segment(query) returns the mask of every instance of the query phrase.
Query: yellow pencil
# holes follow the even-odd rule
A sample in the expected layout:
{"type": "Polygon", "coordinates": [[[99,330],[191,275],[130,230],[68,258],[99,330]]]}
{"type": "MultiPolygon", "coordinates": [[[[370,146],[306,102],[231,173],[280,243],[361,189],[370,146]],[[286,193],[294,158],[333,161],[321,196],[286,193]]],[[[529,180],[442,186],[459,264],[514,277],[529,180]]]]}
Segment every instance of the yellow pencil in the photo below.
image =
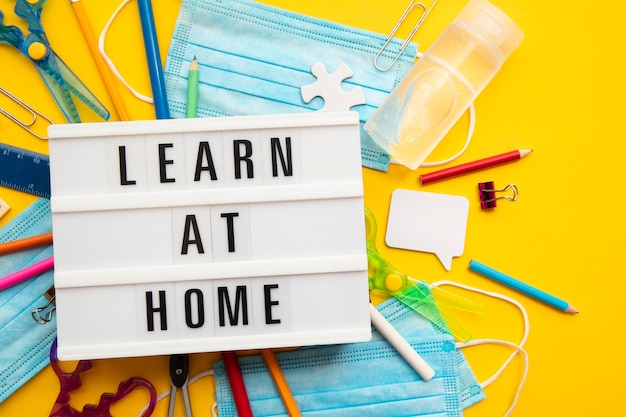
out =
{"type": "Polygon", "coordinates": [[[262,349],[261,353],[277,388],[287,411],[290,417],[300,417],[301,415],[290,389],[274,353],[271,349],[262,349]]]}
{"type": "Polygon", "coordinates": [[[113,75],[100,53],[98,49],[96,37],[80,0],[70,0],[74,12],[95,62],[118,115],[121,121],[132,120],[126,108],[119,92],[116,87],[116,81],[113,75]]]}

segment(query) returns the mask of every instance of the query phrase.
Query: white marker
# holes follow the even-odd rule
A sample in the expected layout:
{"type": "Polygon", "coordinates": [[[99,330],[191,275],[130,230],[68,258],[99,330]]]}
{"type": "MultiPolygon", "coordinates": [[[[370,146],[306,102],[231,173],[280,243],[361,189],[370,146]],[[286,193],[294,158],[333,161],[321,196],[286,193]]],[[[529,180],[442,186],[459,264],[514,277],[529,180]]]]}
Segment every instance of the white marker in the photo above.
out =
{"type": "Polygon", "coordinates": [[[370,306],[370,313],[371,321],[373,325],[408,363],[420,375],[424,381],[429,381],[435,375],[434,371],[403,337],[385,318],[371,303],[370,306]]]}

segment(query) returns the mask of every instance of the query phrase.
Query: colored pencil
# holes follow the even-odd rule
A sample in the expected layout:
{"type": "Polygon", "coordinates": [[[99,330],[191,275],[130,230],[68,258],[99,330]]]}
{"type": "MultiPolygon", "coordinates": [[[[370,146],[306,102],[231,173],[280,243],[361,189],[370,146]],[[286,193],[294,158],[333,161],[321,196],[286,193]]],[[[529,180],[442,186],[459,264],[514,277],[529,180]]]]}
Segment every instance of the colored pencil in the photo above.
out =
{"type": "Polygon", "coordinates": [[[26,280],[36,276],[53,268],[54,264],[53,256],[44,260],[34,264],[30,266],[8,275],[0,279],[0,290],[3,290],[26,280]]]}
{"type": "Polygon", "coordinates": [[[550,306],[567,313],[577,314],[578,310],[572,306],[567,302],[509,276],[490,267],[473,260],[470,261],[469,269],[495,281],[507,286],[524,294],[534,298],[550,306]]]}
{"type": "Polygon", "coordinates": [[[155,109],[156,119],[170,119],[169,109],[167,100],[165,82],[161,60],[152,7],[151,0],[138,0],[138,4],[146,55],[148,62],[148,66],[155,109]]]}
{"type": "Polygon", "coordinates": [[[520,149],[478,160],[456,166],[451,167],[421,175],[419,178],[422,185],[471,172],[512,161],[519,160],[532,152],[532,150],[520,149]]]}
{"type": "Polygon", "coordinates": [[[275,355],[271,349],[262,349],[261,353],[281,397],[287,411],[290,417],[300,417],[301,415],[297,405],[275,355]]]}
{"type": "Polygon", "coordinates": [[[111,71],[98,49],[98,43],[95,35],[82,3],[80,0],[70,0],[72,8],[77,19],[91,53],[111,99],[120,120],[124,121],[131,120],[130,116],[116,85],[116,81],[111,71]]]}
{"type": "Polygon", "coordinates": [[[186,118],[195,118],[197,115],[197,107],[199,92],[199,71],[197,59],[195,55],[189,67],[188,78],[187,103],[186,112],[186,118]]]}
{"type": "Polygon", "coordinates": [[[8,242],[0,244],[0,254],[2,254],[28,249],[34,247],[51,244],[53,240],[52,233],[47,233],[39,235],[21,239],[8,242]]]}
{"type": "Polygon", "coordinates": [[[428,381],[434,377],[435,373],[432,368],[421,356],[385,318],[371,303],[370,306],[370,317],[372,324],[417,373],[421,376],[424,381],[428,381]]]}
{"type": "Polygon", "coordinates": [[[253,417],[250,403],[236,353],[233,351],[225,351],[221,352],[225,368],[229,382],[232,391],[235,404],[239,417],[253,417]]]}

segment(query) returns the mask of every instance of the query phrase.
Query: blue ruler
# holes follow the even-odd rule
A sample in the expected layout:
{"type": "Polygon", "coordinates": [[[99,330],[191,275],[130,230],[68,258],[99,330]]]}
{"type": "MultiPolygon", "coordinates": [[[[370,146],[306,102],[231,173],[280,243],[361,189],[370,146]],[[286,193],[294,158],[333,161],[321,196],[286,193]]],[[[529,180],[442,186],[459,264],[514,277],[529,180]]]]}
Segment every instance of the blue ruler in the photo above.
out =
{"type": "Polygon", "coordinates": [[[38,196],[43,197],[50,198],[50,170],[49,157],[46,155],[15,147],[0,143],[0,186],[6,187],[38,196]]]}

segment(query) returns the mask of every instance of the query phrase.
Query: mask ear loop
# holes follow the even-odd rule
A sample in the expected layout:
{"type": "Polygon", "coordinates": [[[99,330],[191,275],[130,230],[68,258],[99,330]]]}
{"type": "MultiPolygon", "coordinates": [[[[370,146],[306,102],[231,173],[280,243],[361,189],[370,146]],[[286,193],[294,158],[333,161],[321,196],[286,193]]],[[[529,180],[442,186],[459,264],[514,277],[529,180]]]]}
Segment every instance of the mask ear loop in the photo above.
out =
{"type": "MultiPolygon", "coordinates": [[[[475,130],[476,118],[476,114],[474,104],[472,101],[468,109],[470,119],[469,122],[468,130],[465,142],[463,146],[457,153],[450,157],[446,159],[440,161],[436,161],[430,162],[426,161],[421,163],[419,167],[434,167],[444,165],[449,163],[453,161],[463,154],[468,148],[473,136],[475,130]]],[[[417,51],[416,56],[417,58],[421,58],[423,54],[417,51]]],[[[391,163],[397,164],[397,162],[392,159],[391,163]]]]}
{"type": "Polygon", "coordinates": [[[466,342],[459,342],[455,345],[460,348],[475,346],[483,344],[499,344],[513,347],[515,350],[507,359],[501,367],[489,378],[480,384],[481,388],[485,388],[494,382],[515,357],[519,353],[524,354],[524,371],[512,402],[504,416],[507,417],[511,414],[516,405],[527,377],[529,364],[529,359],[528,354],[523,348],[527,340],[529,334],[530,326],[527,312],[521,303],[514,299],[498,293],[491,292],[451,281],[444,280],[432,283],[433,286],[448,285],[455,286],[470,291],[479,293],[506,301],[517,306],[522,314],[524,323],[524,334],[519,344],[507,341],[495,339],[479,339],[466,342]]]}
{"type": "Polygon", "coordinates": [[[105,38],[110,26],[121,11],[131,0],[124,0],[120,6],[115,11],[103,29],[100,35],[98,44],[100,53],[110,69],[119,81],[137,98],[142,101],[149,103],[153,103],[153,99],[136,91],[124,78],[117,69],[113,62],[106,53],[104,43],[105,45],[105,38]]]}
{"type": "Polygon", "coordinates": [[[467,149],[470,143],[474,133],[475,127],[476,117],[475,108],[473,103],[471,103],[468,110],[470,119],[468,129],[466,140],[463,146],[457,153],[450,157],[446,159],[440,161],[430,162],[426,161],[421,163],[420,167],[434,167],[444,165],[453,161],[463,154],[467,149]]]}

